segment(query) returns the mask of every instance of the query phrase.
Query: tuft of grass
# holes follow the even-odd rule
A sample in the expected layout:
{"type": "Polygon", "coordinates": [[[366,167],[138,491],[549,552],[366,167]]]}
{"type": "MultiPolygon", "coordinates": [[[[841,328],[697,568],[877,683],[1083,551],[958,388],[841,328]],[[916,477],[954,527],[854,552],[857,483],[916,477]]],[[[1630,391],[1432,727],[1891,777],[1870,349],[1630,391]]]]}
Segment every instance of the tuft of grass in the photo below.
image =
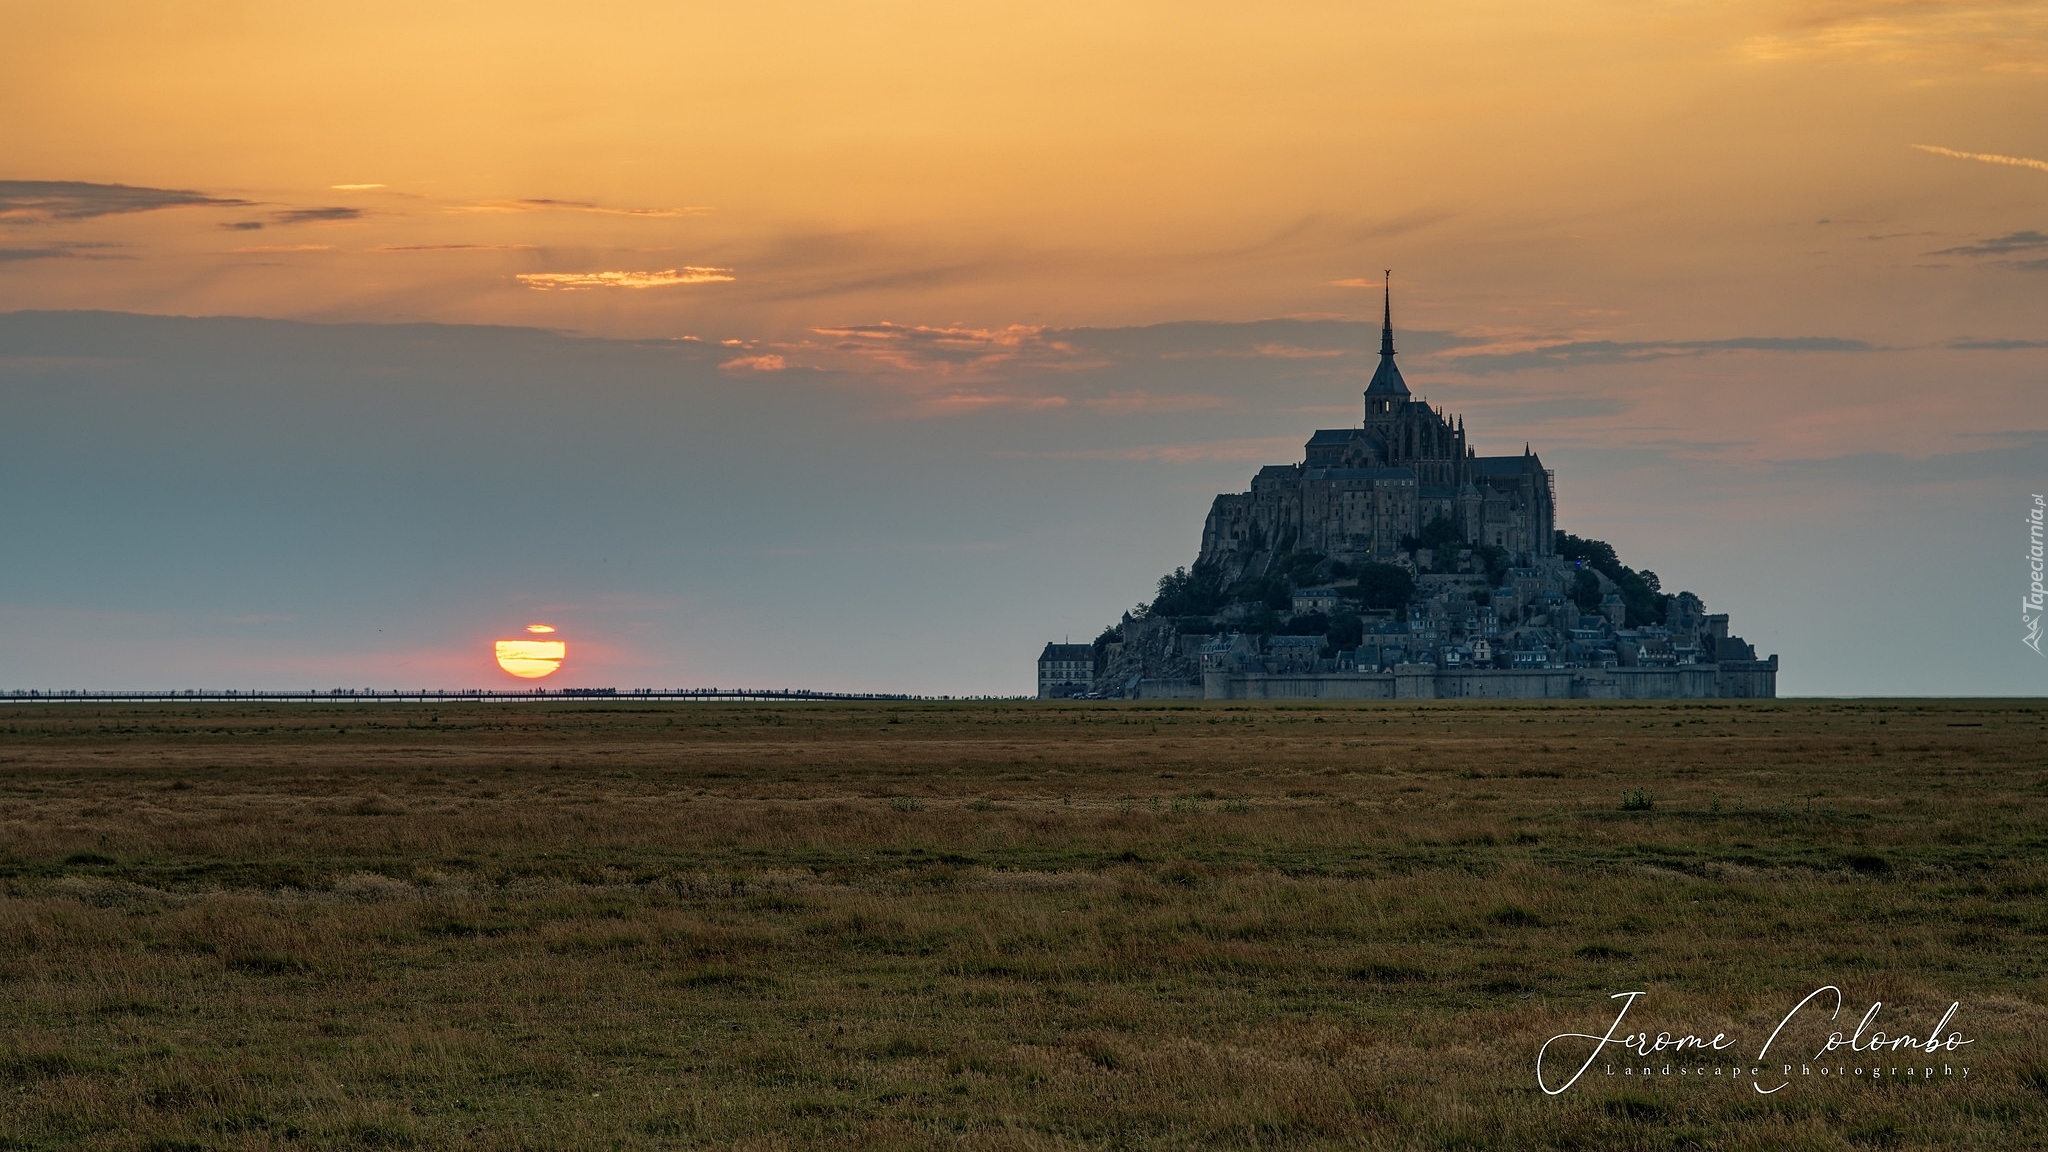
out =
{"type": "Polygon", "coordinates": [[[1487,914],[1487,919],[1493,924],[1505,927],[1541,927],[1545,922],[1536,914],[1521,906],[1509,904],[1496,909],[1487,914]]]}

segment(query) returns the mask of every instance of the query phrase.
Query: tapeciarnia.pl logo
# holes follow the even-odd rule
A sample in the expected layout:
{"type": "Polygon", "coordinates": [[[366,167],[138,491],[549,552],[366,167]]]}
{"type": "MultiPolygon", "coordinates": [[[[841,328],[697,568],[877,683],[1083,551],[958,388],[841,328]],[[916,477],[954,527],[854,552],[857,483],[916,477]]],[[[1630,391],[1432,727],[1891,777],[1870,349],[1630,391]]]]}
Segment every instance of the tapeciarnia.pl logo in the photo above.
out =
{"type": "Polygon", "coordinates": [[[1969,1066],[1937,1061],[1937,1052],[1945,1058],[1976,1041],[1947,1028],[1961,1006],[1955,1001],[1926,1035],[1890,1035],[1873,1027],[1884,1004],[1874,1001],[1851,1034],[1831,1030],[1811,1056],[1794,1056],[1797,1041],[1791,1036],[1774,1057],[1773,1050],[1786,1030],[1810,1006],[1819,1012],[1832,996],[1831,1021],[1839,1019],[1845,1000],[1840,988],[1828,984],[1808,994],[1783,1017],[1752,1059],[1743,1060],[1735,1040],[1718,1031],[1709,1039],[1690,1032],[1622,1032],[1623,1021],[1644,991],[1617,993],[1609,998],[1623,1002],[1605,1034],[1565,1033],[1550,1037],[1539,1050],[1536,1061],[1536,1082],[1546,1095],[1560,1095],[1573,1086],[1613,1047],[1598,1076],[1667,1077],[1681,1081],[1726,1083],[1748,1077],[1756,1094],[1773,1095],[1800,1077],[1859,1079],[1866,1083],[1903,1079],[1913,1082],[1967,1079],[1969,1066]],[[1561,1084],[1552,1085],[1545,1073],[1552,1045],[1573,1040],[1594,1041],[1592,1050],[1561,1084]],[[1846,1049],[1846,1056],[1829,1056],[1846,1049]]]}
{"type": "Polygon", "coordinates": [[[2028,563],[2030,572],[2030,582],[2027,594],[2023,597],[2022,618],[2023,631],[2022,642],[2039,655],[2045,655],[2042,648],[2042,638],[2044,607],[2048,607],[2048,589],[2044,589],[2044,512],[2048,512],[2048,502],[2042,494],[2033,494],[2027,520],[2029,535],[2028,563]]]}

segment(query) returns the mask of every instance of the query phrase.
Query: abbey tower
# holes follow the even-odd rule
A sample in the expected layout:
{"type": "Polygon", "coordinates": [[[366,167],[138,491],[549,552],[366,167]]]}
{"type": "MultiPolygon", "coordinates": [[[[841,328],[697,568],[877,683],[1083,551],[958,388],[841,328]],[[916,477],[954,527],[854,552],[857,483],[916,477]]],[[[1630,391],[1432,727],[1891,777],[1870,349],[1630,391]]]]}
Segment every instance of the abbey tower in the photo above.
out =
{"type": "Polygon", "coordinates": [[[1253,477],[1250,492],[1217,496],[1205,525],[1199,561],[1232,580],[1261,571],[1274,557],[1296,551],[1313,551],[1350,564],[1394,559],[1405,538],[1417,537],[1435,520],[1447,521],[1464,544],[1502,547],[1524,564],[1554,551],[1555,523],[1553,479],[1535,454],[1480,457],[1467,445],[1463,422],[1412,396],[1396,363],[1389,292],[1384,304],[1380,362],[1363,395],[1363,419],[1357,428],[1317,430],[1307,443],[1301,464],[1266,466],[1253,477]]]}

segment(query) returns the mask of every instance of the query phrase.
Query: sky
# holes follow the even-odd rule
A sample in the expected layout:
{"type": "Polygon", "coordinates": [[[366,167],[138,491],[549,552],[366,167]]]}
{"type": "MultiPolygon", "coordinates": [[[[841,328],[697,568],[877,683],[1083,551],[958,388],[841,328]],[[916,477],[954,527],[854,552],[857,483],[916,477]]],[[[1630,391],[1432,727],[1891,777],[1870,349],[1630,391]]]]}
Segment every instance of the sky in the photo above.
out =
{"type": "Polygon", "coordinates": [[[2048,486],[2048,4],[1967,2],[1270,4],[38,3],[0,2],[0,481],[22,498],[0,502],[0,687],[495,686],[489,642],[546,618],[571,646],[561,681],[624,686],[751,685],[959,694],[1030,692],[1042,642],[1090,637],[1195,551],[1208,501],[1358,415],[1387,268],[1410,387],[1464,417],[1482,453],[1535,447],[1558,473],[1561,524],[1702,597],[1782,665],[1784,694],[2042,694],[2048,663],[2020,645],[2026,505],[2048,486]]]}

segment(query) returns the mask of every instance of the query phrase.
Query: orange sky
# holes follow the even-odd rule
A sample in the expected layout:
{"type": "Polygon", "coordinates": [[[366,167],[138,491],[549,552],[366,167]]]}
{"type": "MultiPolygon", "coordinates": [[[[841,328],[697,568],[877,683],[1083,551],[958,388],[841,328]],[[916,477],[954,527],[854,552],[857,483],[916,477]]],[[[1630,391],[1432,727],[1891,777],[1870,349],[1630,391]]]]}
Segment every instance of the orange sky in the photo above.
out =
{"type": "Polygon", "coordinates": [[[430,319],[532,324],[596,333],[770,340],[874,321],[992,327],[1372,313],[1371,293],[1341,283],[1398,267],[1407,325],[1538,339],[1827,335],[1889,341],[2028,336],[2042,311],[2041,230],[2048,171],[1916,150],[2048,158],[2048,5],[1881,0],[1816,3],[760,4],[15,3],[0,4],[9,32],[0,48],[0,179],[116,183],[248,202],[61,219],[18,210],[0,224],[0,308],[77,307],[342,319],[430,319]]]}
{"type": "MultiPolygon", "coordinates": [[[[578,674],[648,682],[765,682],[952,692],[1011,690],[1045,637],[1090,634],[1193,552],[1201,506],[1263,464],[1293,462],[1311,429],[1351,423],[1376,352],[1380,270],[1394,268],[1394,312],[1410,387],[1469,418],[1481,453],[1537,448],[1558,471],[1561,523],[1695,588],[1788,662],[1786,691],[2009,690],[2001,562],[2014,494],[2039,492],[2048,324],[2048,0],[1600,0],[1407,3],[472,3],[0,0],[0,311],[90,309],[191,316],[520,325],[589,336],[698,341],[639,346],[511,332],[348,330],[0,314],[0,381],[17,421],[0,425],[0,473],[68,500],[13,510],[18,565],[0,623],[39,635],[0,675],[121,677],[140,613],[174,569],[233,622],[256,571],[378,616],[412,604],[404,629],[488,628],[544,608],[577,627],[578,674]],[[579,546],[512,560],[425,528],[412,567],[372,550],[353,576],[291,568],[336,536],[323,527],[290,549],[265,534],[302,511],[214,509],[221,494],[389,483],[460,486],[472,472],[542,501],[576,491],[664,492],[634,519],[559,513],[579,546]],[[500,419],[541,447],[524,474],[501,475],[495,455],[449,472],[463,438],[500,419]],[[817,589],[779,585],[800,553],[832,566],[863,610],[802,617],[817,589]],[[189,480],[216,528],[158,539],[178,519],[141,499],[189,480]],[[562,604],[696,597],[645,615],[669,640],[622,641],[638,607],[578,617],[562,604]],[[739,474],[730,523],[675,493],[712,490],[739,474]],[[987,627],[969,642],[929,629],[934,603],[987,627]],[[357,419],[345,464],[328,462],[325,430],[357,419]],[[110,456],[123,412],[149,435],[110,456]],[[805,465],[802,491],[753,490],[805,465]],[[344,362],[273,365],[281,347],[344,362]],[[159,444],[154,426],[210,414],[159,444]]],[[[179,678],[252,676],[356,645],[363,683],[408,664],[376,637],[302,622],[254,665],[215,632],[165,632],[179,678]]],[[[436,658],[480,662],[487,648],[465,639],[436,658]]]]}

